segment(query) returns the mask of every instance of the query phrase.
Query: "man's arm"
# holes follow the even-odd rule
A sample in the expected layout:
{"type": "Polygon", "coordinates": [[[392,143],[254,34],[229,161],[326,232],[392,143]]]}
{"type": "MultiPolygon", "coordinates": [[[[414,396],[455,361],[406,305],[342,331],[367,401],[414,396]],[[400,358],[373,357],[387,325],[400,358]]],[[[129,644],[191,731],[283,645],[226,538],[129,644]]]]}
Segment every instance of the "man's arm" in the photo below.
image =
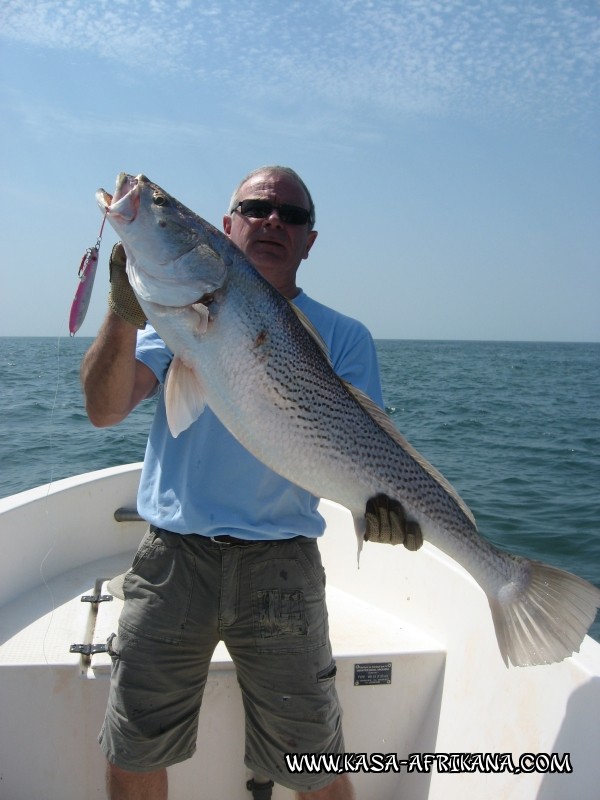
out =
{"type": "Polygon", "coordinates": [[[126,271],[126,255],[121,242],[113,247],[109,261],[110,277],[109,310],[95,341],[87,352],[82,362],[80,373],[87,415],[96,427],[105,427],[119,423],[144,399],[153,391],[157,383],[155,375],[147,366],[136,360],[137,329],[144,329],[146,321],[144,314],[129,283],[126,271]]]}
{"type": "Polygon", "coordinates": [[[85,400],[86,411],[91,422],[97,427],[105,427],[119,423],[136,407],[139,402],[149,396],[156,386],[157,380],[152,370],[135,358],[137,328],[126,322],[113,312],[109,311],[94,342],[86,353],[82,362],[80,374],[85,400]]]}

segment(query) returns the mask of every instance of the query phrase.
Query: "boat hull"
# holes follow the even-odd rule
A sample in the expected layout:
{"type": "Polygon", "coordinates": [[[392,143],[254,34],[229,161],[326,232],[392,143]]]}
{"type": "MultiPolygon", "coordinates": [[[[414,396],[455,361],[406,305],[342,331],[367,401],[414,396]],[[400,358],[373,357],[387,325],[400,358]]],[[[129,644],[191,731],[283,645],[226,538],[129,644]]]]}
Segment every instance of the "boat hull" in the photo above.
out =
{"type": "MultiPolygon", "coordinates": [[[[343,708],[347,751],[365,756],[347,761],[358,795],[373,800],[458,800],[478,796],[522,800],[572,797],[596,799],[600,773],[596,750],[600,712],[600,645],[586,636],[580,653],[559,664],[530,668],[506,668],[498,650],[487,602],[480,588],[460,566],[428,543],[417,554],[400,547],[366,544],[357,570],[354,531],[350,514],[336,504],[321,502],[328,529],[319,543],[327,573],[331,636],[338,669],[336,680],[343,708]],[[558,754],[557,766],[570,764],[573,772],[460,772],[460,753],[507,754],[515,766],[524,754],[558,754]],[[427,767],[426,753],[437,754],[438,760],[427,767]],[[412,770],[404,763],[413,753],[412,770]],[[365,772],[368,763],[380,772],[365,772]]],[[[140,465],[128,465],[72,478],[0,501],[0,538],[5,556],[0,567],[0,706],[3,722],[0,738],[0,796],[16,800],[82,800],[105,797],[103,757],[97,742],[109,686],[110,660],[104,652],[90,656],[70,652],[71,644],[101,644],[116,627],[121,600],[82,604],[81,595],[107,595],[107,580],[127,568],[145,529],[144,522],[116,522],[114,512],[120,507],[134,508],[140,465]]],[[[200,718],[197,752],[192,759],[169,770],[171,800],[206,797],[212,800],[247,800],[243,708],[233,665],[222,643],[214,654],[200,718]]],[[[273,800],[292,798],[292,792],[276,785],[273,800]]],[[[506,758],[490,762],[507,765],[506,758]]]]}

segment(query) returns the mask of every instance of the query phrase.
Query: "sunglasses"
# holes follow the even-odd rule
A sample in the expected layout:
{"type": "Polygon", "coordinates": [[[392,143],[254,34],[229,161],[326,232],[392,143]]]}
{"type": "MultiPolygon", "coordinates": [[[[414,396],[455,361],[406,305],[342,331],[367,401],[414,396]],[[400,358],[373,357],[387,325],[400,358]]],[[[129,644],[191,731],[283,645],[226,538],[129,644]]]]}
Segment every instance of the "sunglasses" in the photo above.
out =
{"type": "Polygon", "coordinates": [[[248,199],[240,202],[232,209],[231,214],[239,209],[240,214],[247,217],[257,219],[266,219],[272,214],[273,210],[277,211],[279,219],[285,224],[298,225],[306,225],[310,220],[310,211],[298,206],[287,204],[278,205],[267,200],[253,199],[248,199]]]}

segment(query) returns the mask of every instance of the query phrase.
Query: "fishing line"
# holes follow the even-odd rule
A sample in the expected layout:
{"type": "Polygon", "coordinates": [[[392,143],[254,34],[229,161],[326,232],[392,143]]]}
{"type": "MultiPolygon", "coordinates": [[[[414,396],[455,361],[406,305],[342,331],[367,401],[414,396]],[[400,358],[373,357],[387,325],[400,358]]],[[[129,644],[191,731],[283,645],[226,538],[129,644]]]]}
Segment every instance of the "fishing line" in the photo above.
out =
{"type": "MultiPolygon", "coordinates": [[[[48,507],[49,497],[53,485],[54,467],[54,431],[55,415],[60,385],[61,352],[60,347],[62,337],[58,335],[56,345],[56,375],[55,388],[50,415],[49,461],[50,465],[50,474],[44,501],[44,512],[47,523],[47,528],[50,528],[48,507]]],[[[48,658],[46,650],[46,644],[56,607],[55,597],[44,573],[44,566],[47,560],[51,555],[56,546],[57,540],[55,527],[52,541],[39,566],[39,572],[42,582],[50,597],[51,609],[46,629],[42,641],[42,648],[43,656],[47,666],[53,668],[48,658]]]]}
{"type": "MultiPolygon", "coordinates": [[[[108,212],[108,207],[104,214],[96,242],[93,247],[87,248],[81,260],[78,271],[78,285],[71,307],[68,324],[70,335],[73,336],[81,326],[86,316],[90,301],[96,273],[102,237],[108,212]]],[[[50,479],[47,485],[44,508],[47,523],[49,526],[49,496],[52,489],[54,474],[54,443],[55,437],[54,433],[55,415],[60,386],[61,354],[61,338],[60,334],[57,339],[56,358],[56,377],[55,388],[50,417],[50,440],[49,445],[50,479]]],[[[55,597],[44,573],[44,565],[56,547],[57,541],[56,529],[49,548],[42,560],[39,567],[39,573],[43,584],[50,595],[51,603],[51,611],[47,627],[42,642],[43,655],[47,665],[50,664],[46,651],[46,644],[56,607],[55,597]]]]}

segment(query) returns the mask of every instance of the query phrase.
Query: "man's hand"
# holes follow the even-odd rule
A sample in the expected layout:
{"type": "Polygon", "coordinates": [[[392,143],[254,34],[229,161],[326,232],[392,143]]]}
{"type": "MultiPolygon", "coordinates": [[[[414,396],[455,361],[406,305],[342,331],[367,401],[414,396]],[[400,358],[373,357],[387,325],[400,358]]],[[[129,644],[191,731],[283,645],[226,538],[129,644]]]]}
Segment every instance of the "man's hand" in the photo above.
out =
{"type": "Polygon", "coordinates": [[[109,260],[110,280],[109,308],[125,321],[139,329],[144,329],[146,322],[146,316],[140,306],[133,290],[130,285],[126,271],[126,256],[123,246],[121,241],[114,246],[109,260]]]}
{"type": "Polygon", "coordinates": [[[423,542],[422,532],[419,524],[415,521],[407,519],[402,505],[397,501],[383,494],[379,494],[369,499],[366,506],[366,524],[365,541],[393,544],[403,544],[409,551],[416,551],[422,546],[423,542]]]}

